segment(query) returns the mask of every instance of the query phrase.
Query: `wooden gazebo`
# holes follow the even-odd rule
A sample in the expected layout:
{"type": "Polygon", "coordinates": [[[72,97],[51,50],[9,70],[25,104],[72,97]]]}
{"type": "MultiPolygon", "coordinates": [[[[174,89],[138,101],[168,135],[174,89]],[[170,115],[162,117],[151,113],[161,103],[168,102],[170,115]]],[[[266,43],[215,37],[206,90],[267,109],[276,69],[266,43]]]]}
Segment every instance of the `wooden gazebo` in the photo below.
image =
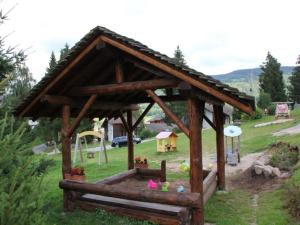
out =
{"type": "Polygon", "coordinates": [[[15,110],[14,115],[21,117],[29,117],[36,119],[41,117],[62,118],[62,170],[63,180],[59,183],[64,192],[64,210],[72,210],[77,206],[87,209],[99,207],[112,212],[137,218],[150,220],[162,224],[204,224],[203,207],[204,202],[215,189],[217,184],[220,189],[225,189],[225,170],[223,124],[224,123],[223,108],[225,102],[249,114],[253,113],[254,105],[254,98],[199,72],[185,66],[177,64],[174,60],[132,39],[122,36],[102,27],[97,27],[92,30],[72,48],[70,53],[32,89],[29,95],[15,110]],[[162,163],[162,170],[140,169],[134,168],[134,149],[132,132],[155,103],[159,105],[165,113],[182,131],[190,140],[190,193],[163,193],[159,191],[122,189],[113,185],[129,177],[137,176],[144,177],[155,176],[165,181],[165,163],[162,163]],[[70,173],[71,165],[71,136],[83,118],[95,118],[121,118],[128,135],[128,171],[124,173],[105,179],[97,183],[80,183],[65,179],[65,174],[70,173]],[[216,130],[217,162],[217,171],[213,171],[209,174],[202,169],[202,145],[201,132],[203,118],[216,130]],[[189,128],[167,107],[166,103],[171,101],[187,101],[189,128]],[[133,125],[132,121],[132,112],[138,103],[149,103],[149,105],[133,125]],[[214,111],[214,121],[210,121],[204,114],[204,108],[205,102],[212,104],[214,111]],[[165,95],[160,96],[155,93],[156,89],[166,89],[165,95]],[[71,124],[70,118],[74,118],[71,124]]]}

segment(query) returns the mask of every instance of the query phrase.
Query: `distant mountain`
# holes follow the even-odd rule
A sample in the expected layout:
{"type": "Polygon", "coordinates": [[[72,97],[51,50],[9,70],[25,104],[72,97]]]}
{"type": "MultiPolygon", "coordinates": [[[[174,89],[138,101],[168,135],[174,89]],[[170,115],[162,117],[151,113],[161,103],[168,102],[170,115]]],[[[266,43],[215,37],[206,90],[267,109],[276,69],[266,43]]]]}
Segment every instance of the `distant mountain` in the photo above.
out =
{"type": "MultiPolygon", "coordinates": [[[[221,81],[221,82],[230,83],[238,81],[241,82],[247,82],[250,80],[252,75],[252,79],[257,79],[257,78],[261,73],[262,72],[260,68],[254,68],[252,69],[246,69],[236,70],[229,73],[217,75],[212,75],[212,77],[221,81]]],[[[284,66],[280,68],[282,70],[284,75],[289,75],[291,74],[294,67],[290,66],[284,66]]]]}

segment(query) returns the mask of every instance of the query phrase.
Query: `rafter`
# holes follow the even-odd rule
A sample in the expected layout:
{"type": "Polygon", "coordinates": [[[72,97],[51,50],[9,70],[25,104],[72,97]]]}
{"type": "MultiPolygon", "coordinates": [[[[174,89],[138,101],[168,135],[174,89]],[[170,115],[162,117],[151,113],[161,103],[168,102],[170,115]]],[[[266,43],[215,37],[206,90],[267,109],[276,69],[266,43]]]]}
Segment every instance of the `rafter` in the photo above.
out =
{"type": "Polygon", "coordinates": [[[139,124],[143,119],[145,116],[150,110],[154,104],[154,102],[151,102],[140,116],[133,126],[132,129],[133,130],[135,130],[139,124]]]}
{"type": "Polygon", "coordinates": [[[167,106],[154,92],[155,91],[150,90],[146,90],[147,94],[157,103],[169,118],[185,133],[188,138],[189,136],[189,130],[177,116],[170,110],[167,106]]]}
{"type": "Polygon", "coordinates": [[[149,89],[155,89],[169,87],[176,87],[178,83],[178,80],[162,79],[153,79],[155,80],[150,80],[131,82],[126,82],[119,84],[100,85],[94,86],[78,87],[73,88],[70,92],[69,95],[74,96],[82,96],[94,94],[101,95],[114,94],[135,91],[149,89]]]}

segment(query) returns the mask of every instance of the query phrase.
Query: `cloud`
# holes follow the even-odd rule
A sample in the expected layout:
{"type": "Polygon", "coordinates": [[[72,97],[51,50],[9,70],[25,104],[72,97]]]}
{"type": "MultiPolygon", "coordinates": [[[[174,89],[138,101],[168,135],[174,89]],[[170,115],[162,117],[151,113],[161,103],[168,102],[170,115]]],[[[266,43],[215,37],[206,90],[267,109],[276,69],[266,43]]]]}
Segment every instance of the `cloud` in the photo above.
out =
{"type": "MultiPolygon", "coordinates": [[[[97,25],[101,25],[121,34],[137,40],[162,53],[172,56],[177,45],[181,47],[189,65],[202,72],[209,74],[225,73],[236,69],[258,67],[265,59],[266,54],[269,50],[284,65],[293,65],[300,52],[299,44],[300,34],[298,27],[298,11],[300,4],[299,0],[274,1],[244,0],[246,1],[230,0],[225,1],[219,0],[191,0],[181,1],[177,0],[151,1],[146,0],[110,1],[93,0],[77,1],[45,0],[41,1],[33,0],[20,1],[17,6],[9,15],[10,20],[6,23],[2,32],[14,32],[8,39],[8,44],[17,45],[21,48],[32,47],[33,53],[29,55],[28,64],[35,78],[40,80],[48,64],[50,54],[52,50],[58,52],[67,41],[71,46],[85,35],[88,31],[97,25]]],[[[2,3],[3,7],[8,8],[15,3],[7,0],[2,3]]]]}

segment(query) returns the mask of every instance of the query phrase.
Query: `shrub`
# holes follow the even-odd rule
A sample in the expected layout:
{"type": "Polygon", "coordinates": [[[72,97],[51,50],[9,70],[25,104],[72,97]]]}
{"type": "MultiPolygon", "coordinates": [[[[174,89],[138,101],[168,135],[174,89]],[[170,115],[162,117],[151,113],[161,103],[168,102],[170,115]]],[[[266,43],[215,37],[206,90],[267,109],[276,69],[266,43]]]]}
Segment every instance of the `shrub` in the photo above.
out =
{"type": "Polygon", "coordinates": [[[263,109],[268,108],[270,106],[271,102],[271,97],[269,93],[262,92],[261,91],[258,99],[257,106],[263,109]]]}
{"type": "Polygon", "coordinates": [[[157,134],[156,133],[149,130],[145,128],[144,128],[140,131],[139,135],[141,139],[144,139],[153,137],[157,134]]]}
{"type": "Polygon", "coordinates": [[[300,185],[293,181],[294,182],[290,182],[285,185],[285,206],[290,214],[297,219],[300,219],[300,185]]]}
{"type": "Polygon", "coordinates": [[[272,156],[270,160],[270,164],[273,166],[277,167],[282,170],[291,170],[293,166],[297,163],[298,159],[298,148],[292,148],[288,145],[282,145],[277,149],[276,149],[272,156]]]}
{"type": "Polygon", "coordinates": [[[233,110],[232,117],[233,121],[240,120],[242,116],[242,112],[239,110],[235,108],[233,110]]]}
{"type": "Polygon", "coordinates": [[[262,118],[263,114],[263,112],[260,108],[256,108],[256,110],[253,115],[249,115],[244,113],[242,115],[242,120],[253,120],[262,118]]]}
{"type": "Polygon", "coordinates": [[[276,107],[276,105],[272,104],[268,107],[267,108],[269,116],[270,115],[275,115],[276,107]]]}

